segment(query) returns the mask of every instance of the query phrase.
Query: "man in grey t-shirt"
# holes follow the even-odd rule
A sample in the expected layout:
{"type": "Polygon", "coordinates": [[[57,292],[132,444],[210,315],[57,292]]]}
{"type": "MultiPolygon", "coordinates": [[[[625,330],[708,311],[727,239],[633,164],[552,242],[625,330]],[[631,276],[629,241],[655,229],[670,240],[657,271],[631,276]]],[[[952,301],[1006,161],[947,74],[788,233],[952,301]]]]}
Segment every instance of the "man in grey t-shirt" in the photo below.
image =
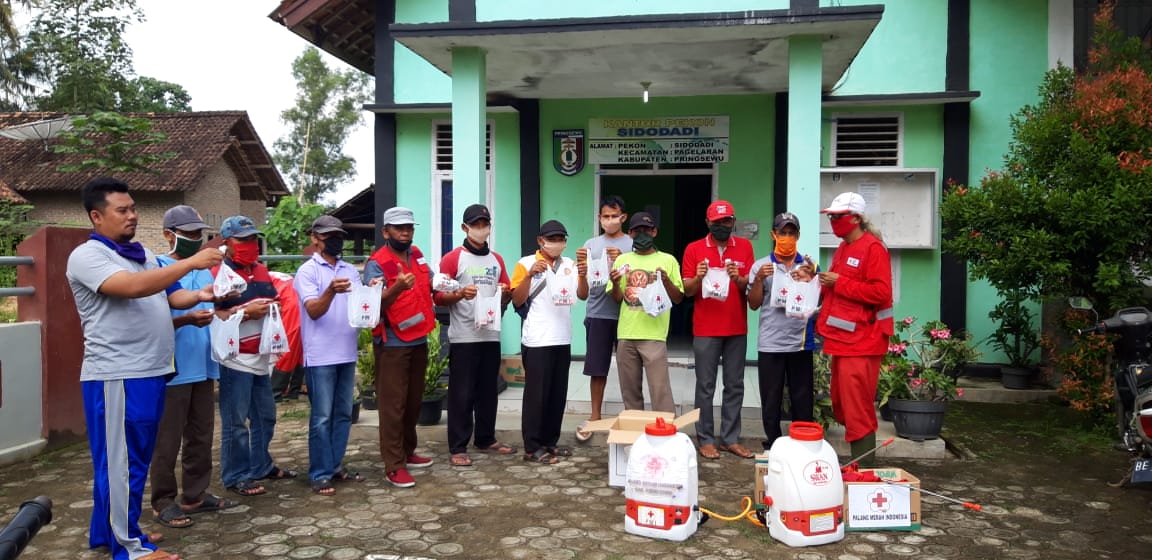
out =
{"type": "Polygon", "coordinates": [[[83,186],[82,199],[94,230],[88,241],[75,249],[69,257],[66,274],[81,320],[85,341],[85,353],[80,378],[94,471],[93,510],[90,526],[90,547],[108,546],[114,558],[173,559],[177,557],[156,549],[157,535],[144,534],[139,527],[143,495],[165,398],[165,385],[173,369],[174,334],[169,307],[185,309],[213,299],[211,285],[202,291],[170,290],[189,271],[213,267],[223,259],[219,250],[208,249],[161,269],[151,252],[132,240],[137,226],[137,209],[125,183],[112,178],[97,178],[83,186]]]}
{"type": "MultiPolygon", "coordinates": [[[[606,252],[609,262],[608,271],[619,254],[632,251],[632,238],[621,228],[627,219],[624,209],[624,201],[618,196],[612,195],[605,198],[600,204],[598,216],[603,234],[588,240],[577,252],[578,283],[577,296],[582,300],[587,300],[585,324],[586,332],[586,349],[584,372],[590,378],[591,410],[589,421],[600,420],[602,403],[613,350],[617,341],[617,327],[620,305],[611,298],[608,284],[591,288],[587,276],[589,259],[600,259],[606,252]]],[[[578,441],[587,441],[592,433],[583,429],[587,424],[582,422],[575,432],[578,441]]]]}

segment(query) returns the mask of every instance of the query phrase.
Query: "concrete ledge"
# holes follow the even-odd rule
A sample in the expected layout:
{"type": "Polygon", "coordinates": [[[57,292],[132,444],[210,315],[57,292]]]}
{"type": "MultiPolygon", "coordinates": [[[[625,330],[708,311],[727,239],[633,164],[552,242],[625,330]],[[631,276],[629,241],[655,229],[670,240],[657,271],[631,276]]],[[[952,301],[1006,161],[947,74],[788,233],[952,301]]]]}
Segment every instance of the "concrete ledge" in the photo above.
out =
{"type": "Polygon", "coordinates": [[[961,376],[958,381],[958,386],[964,390],[963,400],[971,402],[994,403],[1029,402],[1044,401],[1057,396],[1056,390],[1051,388],[1038,388],[1021,390],[1004,388],[997,378],[967,377],[961,376]]]}
{"type": "Polygon", "coordinates": [[[4,466],[25,460],[36,456],[42,452],[46,447],[49,442],[45,439],[39,439],[27,443],[0,450],[0,466],[4,466]]]}

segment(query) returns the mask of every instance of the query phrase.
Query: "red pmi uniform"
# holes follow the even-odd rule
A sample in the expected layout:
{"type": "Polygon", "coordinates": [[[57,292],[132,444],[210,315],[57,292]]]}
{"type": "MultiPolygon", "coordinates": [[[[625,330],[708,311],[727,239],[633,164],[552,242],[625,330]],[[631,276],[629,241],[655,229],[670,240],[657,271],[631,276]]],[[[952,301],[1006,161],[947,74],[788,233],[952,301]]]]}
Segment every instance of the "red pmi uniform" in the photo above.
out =
{"type": "Polygon", "coordinates": [[[874,405],[880,362],[887,349],[889,338],[894,332],[892,301],[892,274],[889,254],[884,244],[871,233],[865,232],[854,243],[841,242],[834,255],[829,271],[840,275],[834,285],[823,289],[823,303],[817,323],[817,332],[824,337],[823,351],[832,357],[832,396],[834,413],[837,420],[846,426],[846,440],[851,442],[862,438],[878,429],[874,405]]]}
{"type": "MultiPolygon", "coordinates": [[[[744,290],[740,290],[734,281],[730,280],[728,298],[723,301],[709,298],[705,299],[701,290],[694,296],[693,329],[693,336],[721,337],[747,334],[747,299],[744,290]]],[[[688,279],[695,277],[698,264],[706,259],[712,268],[725,268],[725,260],[730,260],[737,266],[740,276],[746,277],[755,258],[750,240],[733,235],[727,241],[725,249],[722,254],[715,240],[709,235],[691,243],[686,247],[681,265],[681,278],[688,279]]]]}

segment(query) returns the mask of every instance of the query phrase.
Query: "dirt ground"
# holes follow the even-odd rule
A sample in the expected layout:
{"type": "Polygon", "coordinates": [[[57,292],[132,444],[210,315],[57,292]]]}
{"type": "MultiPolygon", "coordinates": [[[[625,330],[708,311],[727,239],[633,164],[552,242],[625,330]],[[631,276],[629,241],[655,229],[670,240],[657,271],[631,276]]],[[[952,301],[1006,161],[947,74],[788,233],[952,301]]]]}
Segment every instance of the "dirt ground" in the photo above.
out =
{"type": "MultiPolygon", "coordinates": [[[[415,472],[417,487],[397,490],[385,482],[377,455],[375,429],[355,427],[347,463],[367,477],[367,482],[340,484],[335,498],[310,494],[305,479],[269,483],[269,495],[243,499],[241,507],[218,514],[201,514],[190,529],[166,529],[149,520],[143,524],[147,530],[163,530],[168,537],[162,546],[187,558],[324,558],[333,560],[423,558],[565,558],[598,559],[698,558],[783,558],[852,560],[866,558],[1150,558],[1152,549],[1152,488],[1145,486],[1110,487],[1107,482],[1121,479],[1128,463],[1125,454],[1111,450],[1107,437],[1083,432],[1076,417],[1058,405],[954,403],[946,423],[946,437],[959,454],[952,460],[892,462],[921,478],[923,488],[983,505],[979,514],[927,494],[922,498],[923,528],[918,532],[852,532],[842,542],[804,549],[788,548],[751,523],[709,520],[687,542],[677,543],[634,536],[623,531],[624,501],[621,490],[606,486],[607,447],[602,435],[581,446],[567,433],[561,443],[574,446],[575,456],[556,466],[529,465],[516,456],[473,455],[476,466],[465,469],[448,467],[443,425],[420,428],[421,451],[436,459],[434,467],[415,472]]],[[[82,443],[0,471],[0,514],[7,521],[22,500],[44,493],[54,499],[56,517],[21,558],[107,558],[106,551],[88,551],[86,534],[90,505],[90,459],[82,443]]],[[[700,468],[701,506],[732,515],[752,489],[752,463],[726,453],[719,461],[702,460],[700,468]]],[[[307,403],[282,403],[273,454],[283,467],[307,470],[307,403]]],[[[506,442],[519,444],[518,433],[500,432],[506,442]]]]}

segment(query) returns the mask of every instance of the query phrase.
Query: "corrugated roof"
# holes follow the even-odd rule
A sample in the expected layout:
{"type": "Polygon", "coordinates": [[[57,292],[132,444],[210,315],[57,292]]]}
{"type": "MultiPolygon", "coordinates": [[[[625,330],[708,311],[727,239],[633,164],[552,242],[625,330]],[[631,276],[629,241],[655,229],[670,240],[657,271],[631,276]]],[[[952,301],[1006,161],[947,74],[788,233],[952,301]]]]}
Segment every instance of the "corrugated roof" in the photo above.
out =
{"type": "MultiPolygon", "coordinates": [[[[194,189],[211,166],[224,157],[239,179],[242,199],[274,201],[275,196],[288,194],[288,190],[244,110],[215,112],[135,113],[128,115],[152,120],[153,130],[167,135],[167,142],[141,147],[143,153],[175,152],[176,156],[153,165],[155,173],[139,172],[114,174],[137,191],[176,192],[194,189]]],[[[49,140],[47,145],[37,140],[21,141],[0,137],[0,180],[17,192],[58,192],[77,191],[88,179],[101,174],[96,172],[57,172],[58,166],[79,163],[83,156],[76,154],[56,154],[50,150],[54,140],[49,140]]],[[[22,112],[18,113],[0,113],[0,128],[66,116],[62,113],[22,112]]]]}

